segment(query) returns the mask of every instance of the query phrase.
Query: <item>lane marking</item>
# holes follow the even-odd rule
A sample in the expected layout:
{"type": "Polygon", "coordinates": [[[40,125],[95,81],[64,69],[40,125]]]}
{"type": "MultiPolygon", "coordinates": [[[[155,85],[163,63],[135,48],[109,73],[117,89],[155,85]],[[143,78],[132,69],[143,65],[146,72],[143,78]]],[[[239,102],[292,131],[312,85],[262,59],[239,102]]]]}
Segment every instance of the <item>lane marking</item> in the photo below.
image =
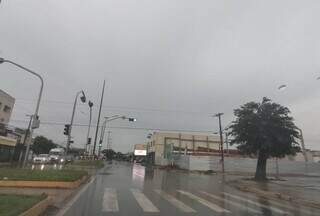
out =
{"type": "Polygon", "coordinates": [[[105,212],[117,212],[119,211],[119,207],[118,202],[117,193],[116,189],[112,188],[105,188],[103,199],[102,207],[102,211],[105,212]]]}
{"type": "Polygon", "coordinates": [[[84,186],[83,187],[76,195],[55,215],[58,216],[64,216],[67,212],[75,203],[80,197],[83,193],[87,191],[88,187],[95,181],[96,177],[93,177],[89,183],[84,186]]]}
{"type": "Polygon", "coordinates": [[[204,199],[193,194],[186,191],[181,190],[177,190],[178,192],[187,196],[192,199],[193,199],[213,210],[219,213],[223,213],[222,212],[226,213],[230,213],[231,212],[219,206],[204,199]]]}
{"type": "Polygon", "coordinates": [[[155,192],[161,196],[161,197],[169,202],[177,208],[183,212],[189,213],[193,213],[196,212],[196,211],[179,200],[177,199],[173,196],[161,190],[157,190],[156,188],[155,192]]]}
{"type": "Polygon", "coordinates": [[[200,192],[212,198],[223,202],[228,203],[239,208],[250,211],[250,212],[261,215],[261,212],[252,208],[248,207],[238,203],[234,202],[230,200],[225,199],[221,197],[216,196],[212,194],[208,193],[204,191],[202,191],[200,192]]]}
{"type": "Polygon", "coordinates": [[[158,208],[154,206],[152,202],[140,191],[142,190],[136,189],[131,189],[131,191],[133,195],[144,212],[159,212],[158,208]]]}
{"type": "Polygon", "coordinates": [[[222,193],[225,194],[225,195],[233,198],[239,200],[246,202],[247,202],[256,206],[257,206],[268,209],[277,213],[282,214],[289,215],[289,213],[282,210],[281,209],[266,205],[258,203],[258,202],[253,201],[249,199],[244,198],[239,196],[230,194],[225,192],[222,193]]]}

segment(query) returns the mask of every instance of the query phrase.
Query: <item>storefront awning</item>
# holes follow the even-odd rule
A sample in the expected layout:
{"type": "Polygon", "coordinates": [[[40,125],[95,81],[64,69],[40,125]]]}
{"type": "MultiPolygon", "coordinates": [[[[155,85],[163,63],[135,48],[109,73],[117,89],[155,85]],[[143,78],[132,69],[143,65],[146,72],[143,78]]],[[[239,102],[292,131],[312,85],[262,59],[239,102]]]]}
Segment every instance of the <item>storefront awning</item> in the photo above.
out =
{"type": "Polygon", "coordinates": [[[1,145],[15,147],[17,143],[17,140],[15,139],[2,136],[0,136],[0,147],[1,145]]]}

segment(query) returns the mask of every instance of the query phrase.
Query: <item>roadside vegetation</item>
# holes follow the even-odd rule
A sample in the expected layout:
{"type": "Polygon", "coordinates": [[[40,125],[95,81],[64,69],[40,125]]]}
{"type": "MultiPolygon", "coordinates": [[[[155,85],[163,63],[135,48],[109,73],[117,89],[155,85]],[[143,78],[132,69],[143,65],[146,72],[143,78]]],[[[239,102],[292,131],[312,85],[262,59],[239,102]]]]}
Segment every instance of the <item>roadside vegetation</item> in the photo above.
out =
{"type": "Polygon", "coordinates": [[[236,145],[240,152],[247,155],[253,155],[258,158],[256,167],[255,180],[259,181],[263,181],[267,180],[266,172],[267,162],[268,158],[282,158],[288,155],[294,155],[300,151],[299,143],[297,142],[300,138],[299,130],[294,123],[293,119],[290,115],[290,110],[286,107],[279,105],[281,104],[273,103],[269,98],[263,98],[262,102],[258,103],[256,102],[250,102],[243,105],[239,108],[234,110],[234,112],[236,119],[229,128],[231,130],[230,134],[232,138],[231,145],[236,145]]]}
{"type": "Polygon", "coordinates": [[[8,180],[41,181],[64,181],[68,182],[75,181],[85,176],[89,174],[85,171],[79,170],[69,170],[65,169],[59,170],[31,170],[27,169],[7,168],[0,168],[0,180],[8,180]]]}
{"type": "Polygon", "coordinates": [[[19,215],[47,197],[45,194],[39,195],[22,195],[4,194],[0,194],[0,215],[7,216],[15,216],[19,215]]]}

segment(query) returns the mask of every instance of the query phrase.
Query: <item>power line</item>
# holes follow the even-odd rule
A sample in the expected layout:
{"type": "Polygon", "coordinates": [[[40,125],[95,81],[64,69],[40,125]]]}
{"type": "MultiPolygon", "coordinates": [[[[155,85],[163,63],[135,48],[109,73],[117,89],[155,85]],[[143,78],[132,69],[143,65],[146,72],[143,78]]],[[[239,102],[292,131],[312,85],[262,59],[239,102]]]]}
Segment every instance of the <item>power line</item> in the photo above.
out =
{"type": "MultiPolygon", "coordinates": [[[[139,127],[135,127],[117,126],[109,126],[106,128],[114,129],[133,130],[144,130],[159,131],[163,131],[182,132],[186,132],[203,133],[214,133],[211,131],[201,130],[183,129],[174,129],[156,128],[139,127]]],[[[42,125],[46,125],[59,126],[67,124],[66,122],[54,122],[45,121],[41,122],[42,125]]],[[[73,126],[82,127],[87,127],[90,125],[86,124],[74,123],[73,126]]],[[[25,123],[28,121],[24,120],[12,120],[10,121],[17,122],[25,123]]],[[[98,126],[101,127],[103,126],[98,126]]]]}
{"type": "MultiPolygon", "coordinates": [[[[205,116],[210,115],[210,113],[197,112],[193,111],[181,110],[160,109],[154,108],[148,108],[134,107],[116,106],[102,106],[103,109],[116,110],[122,110],[148,112],[154,112],[171,113],[190,114],[200,115],[204,115],[205,116]]],[[[56,100],[44,100],[40,103],[48,103],[69,105],[72,106],[73,103],[72,102],[56,100]]],[[[18,101],[27,101],[32,102],[35,100],[29,99],[15,99],[18,101]]],[[[79,106],[87,106],[84,104],[79,104],[79,106]]],[[[23,102],[18,102],[21,103],[23,102]]]]}

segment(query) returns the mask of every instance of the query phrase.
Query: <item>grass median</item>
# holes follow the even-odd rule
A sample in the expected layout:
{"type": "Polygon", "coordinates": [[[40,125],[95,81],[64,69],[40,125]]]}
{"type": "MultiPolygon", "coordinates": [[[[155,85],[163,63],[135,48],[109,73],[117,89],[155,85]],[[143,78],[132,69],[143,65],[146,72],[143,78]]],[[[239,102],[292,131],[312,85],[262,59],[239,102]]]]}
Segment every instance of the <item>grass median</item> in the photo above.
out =
{"type": "Polygon", "coordinates": [[[8,168],[0,168],[0,180],[29,181],[57,181],[72,182],[82,178],[82,177],[87,175],[89,174],[85,171],[79,170],[69,170],[65,169],[61,170],[30,170],[26,169],[8,168]]]}
{"type": "Polygon", "coordinates": [[[103,168],[104,166],[104,161],[100,160],[79,160],[75,161],[71,164],[67,166],[77,166],[86,167],[103,168]]]}
{"type": "Polygon", "coordinates": [[[41,195],[22,195],[4,194],[0,194],[0,216],[15,216],[19,215],[47,197],[45,194],[41,195]]]}

